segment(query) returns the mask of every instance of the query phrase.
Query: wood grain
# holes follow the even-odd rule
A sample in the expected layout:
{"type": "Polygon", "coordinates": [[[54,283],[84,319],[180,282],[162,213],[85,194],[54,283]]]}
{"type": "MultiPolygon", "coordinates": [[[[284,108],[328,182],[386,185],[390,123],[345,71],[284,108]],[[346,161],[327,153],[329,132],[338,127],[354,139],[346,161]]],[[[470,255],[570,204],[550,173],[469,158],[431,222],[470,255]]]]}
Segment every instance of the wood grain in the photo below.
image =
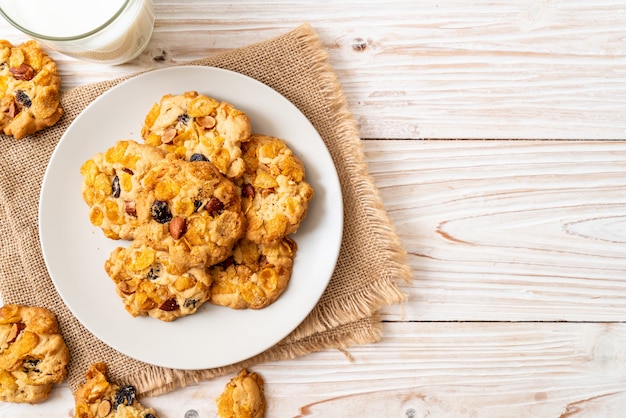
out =
{"type": "MultiPolygon", "coordinates": [[[[622,417],[626,400],[626,211],[626,5],[614,0],[549,1],[459,0],[320,2],[299,0],[270,3],[254,1],[155,0],[156,22],[154,35],[144,55],[129,64],[114,67],[78,61],[53,53],[61,72],[64,89],[195,59],[279,35],[307,21],[319,32],[362,132],[369,169],[407,251],[415,282],[401,286],[410,298],[403,306],[385,307],[383,341],[348,349],[353,361],[340,351],[327,351],[289,361],[264,364],[254,369],[267,379],[268,417],[512,417],[622,417]]],[[[161,418],[183,418],[192,409],[202,418],[216,417],[214,400],[230,377],[224,377],[144,401],[158,408],[161,418]]],[[[0,418],[73,417],[73,398],[64,384],[41,406],[0,404],[0,418]]],[[[0,20],[0,37],[16,43],[27,38],[0,20]]]]}
{"type": "Polygon", "coordinates": [[[622,321],[626,316],[626,172],[626,142],[520,141],[364,141],[370,171],[381,192],[387,209],[409,254],[415,280],[413,286],[406,288],[411,301],[402,308],[393,307],[386,311],[392,319],[427,320],[457,320],[622,321]]]}
{"type": "MultiPolygon", "coordinates": [[[[265,378],[269,417],[396,417],[400,418],[441,417],[459,418],[470,417],[621,417],[626,399],[624,363],[626,359],[626,324],[514,323],[385,323],[385,336],[380,343],[349,349],[353,362],[337,351],[326,351],[295,360],[262,365],[253,369],[265,378]]],[[[188,410],[197,410],[199,418],[216,417],[215,400],[227,382],[227,377],[188,387],[160,397],[141,400],[159,410],[160,418],[183,418],[188,410]]],[[[0,416],[16,418],[69,417],[73,402],[68,387],[57,388],[46,403],[24,409],[10,404],[0,404],[0,416]]]]}
{"type": "MultiPolygon", "coordinates": [[[[65,88],[183,62],[252,43],[281,34],[307,21],[319,32],[365,138],[517,138],[624,139],[626,103],[626,5],[612,0],[548,1],[532,0],[513,2],[503,0],[455,1],[422,0],[418,4],[411,0],[345,2],[285,1],[271,4],[249,0],[236,2],[169,0],[155,0],[156,25],[153,37],[145,53],[130,64],[114,67],[77,61],[54,54],[60,65],[65,88]]],[[[17,41],[25,38],[3,20],[0,24],[0,37],[17,41]]]]}
{"type": "MultiPolygon", "coordinates": [[[[348,349],[354,363],[340,352],[328,351],[290,361],[266,364],[255,368],[268,379],[269,416],[328,416],[341,410],[341,417],[381,416],[390,417],[501,417],[505,416],[620,417],[626,400],[626,327],[625,323],[626,277],[624,210],[626,203],[625,142],[517,141],[363,141],[370,171],[411,258],[416,280],[404,289],[411,299],[402,307],[387,307],[382,342],[348,349]]],[[[227,377],[148,400],[168,417],[182,417],[189,408],[201,412],[200,418],[214,416],[214,400],[226,381],[227,377]]],[[[0,403],[0,416],[23,417],[47,416],[48,411],[68,411],[72,406],[71,394],[64,386],[44,405],[25,408],[0,403]]]]}

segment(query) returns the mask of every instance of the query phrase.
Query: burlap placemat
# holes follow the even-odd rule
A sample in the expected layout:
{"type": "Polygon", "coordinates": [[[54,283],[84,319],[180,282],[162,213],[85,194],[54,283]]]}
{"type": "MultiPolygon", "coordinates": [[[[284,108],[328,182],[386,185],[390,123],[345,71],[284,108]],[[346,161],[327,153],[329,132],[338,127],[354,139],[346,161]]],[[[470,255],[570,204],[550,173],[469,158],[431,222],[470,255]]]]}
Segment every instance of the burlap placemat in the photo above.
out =
{"type": "Polygon", "coordinates": [[[381,323],[376,313],[382,306],[401,302],[404,298],[397,286],[397,280],[410,280],[411,273],[406,261],[406,254],[385,211],[379,194],[368,172],[356,124],[347,107],[345,98],[317,34],[309,25],[303,25],[288,33],[270,40],[189,63],[225,68],[250,76],[270,86],[295,104],[311,121],[327,145],[338,171],[344,199],[344,234],[338,262],[329,286],[313,311],[298,328],[276,346],[257,356],[241,363],[217,369],[192,371],[174,370],[152,366],[127,357],[107,346],[87,331],[69,311],[56,291],[46,269],[40,249],[37,225],[40,185],[50,156],[62,134],[74,118],[94,99],[124,79],[118,79],[79,87],[66,92],[61,96],[65,114],[57,125],[33,137],[19,141],[1,137],[0,158],[0,291],[4,302],[44,306],[56,313],[71,353],[68,380],[72,391],[83,381],[84,373],[90,364],[97,361],[104,361],[109,365],[110,379],[135,385],[143,396],[158,395],[188,384],[235,372],[261,362],[291,358],[329,348],[344,349],[352,345],[376,342],[381,336],[381,323]]]}

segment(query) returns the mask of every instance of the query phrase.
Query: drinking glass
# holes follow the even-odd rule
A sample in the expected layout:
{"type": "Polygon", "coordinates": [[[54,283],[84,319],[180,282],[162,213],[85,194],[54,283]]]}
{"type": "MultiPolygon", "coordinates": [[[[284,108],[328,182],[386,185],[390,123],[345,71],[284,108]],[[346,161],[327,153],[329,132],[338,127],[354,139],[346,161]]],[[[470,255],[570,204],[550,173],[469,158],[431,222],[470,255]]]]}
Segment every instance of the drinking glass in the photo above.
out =
{"type": "Polygon", "coordinates": [[[45,45],[65,55],[89,61],[116,65],[127,62],[137,57],[147,46],[154,28],[153,0],[0,0],[0,13],[13,26],[45,45]]]}

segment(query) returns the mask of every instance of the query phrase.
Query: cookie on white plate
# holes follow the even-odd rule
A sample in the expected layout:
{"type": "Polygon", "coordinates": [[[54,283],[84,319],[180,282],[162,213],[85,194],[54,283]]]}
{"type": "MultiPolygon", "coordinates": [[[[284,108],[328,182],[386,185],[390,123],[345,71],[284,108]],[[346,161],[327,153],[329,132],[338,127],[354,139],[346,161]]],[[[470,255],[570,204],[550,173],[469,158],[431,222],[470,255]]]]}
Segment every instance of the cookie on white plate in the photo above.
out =
{"type": "Polygon", "coordinates": [[[237,179],[243,174],[244,168],[240,145],[249,139],[251,132],[251,125],[247,114],[227,102],[217,100],[194,91],[189,91],[182,94],[168,94],[162,97],[159,103],[155,103],[145,118],[141,134],[146,144],[155,146],[189,161],[201,160],[210,161],[226,176],[231,179],[237,179]]]}
{"type": "Polygon", "coordinates": [[[307,213],[309,201],[314,197],[314,191],[310,184],[305,181],[305,169],[301,160],[291,151],[283,140],[270,136],[254,134],[249,141],[242,145],[246,170],[241,180],[242,196],[242,204],[248,223],[246,234],[246,238],[257,243],[267,244],[275,242],[292,233],[296,232],[307,213]]]}

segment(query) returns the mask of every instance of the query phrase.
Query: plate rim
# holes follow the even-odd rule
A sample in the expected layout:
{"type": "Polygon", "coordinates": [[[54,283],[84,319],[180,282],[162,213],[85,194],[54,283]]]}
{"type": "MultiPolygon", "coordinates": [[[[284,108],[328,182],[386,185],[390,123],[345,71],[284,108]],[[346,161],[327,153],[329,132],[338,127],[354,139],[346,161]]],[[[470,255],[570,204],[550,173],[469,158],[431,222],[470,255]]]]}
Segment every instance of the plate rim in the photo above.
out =
{"type": "MultiPolygon", "coordinates": [[[[327,288],[332,278],[339,256],[343,237],[344,221],[344,215],[343,192],[336,166],[328,148],[320,134],[303,112],[283,95],[264,83],[249,76],[230,70],[217,67],[197,65],[177,65],[169,67],[151,70],[137,74],[120,82],[101,94],[92,101],[72,120],[59,140],[49,158],[42,180],[38,205],[38,218],[39,242],[47,271],[56,291],[67,308],[77,320],[82,325],[92,334],[106,345],[123,354],[142,362],[162,367],[185,370],[196,370],[224,366],[248,359],[269,349],[293,332],[312,312],[327,288]],[[44,205],[47,200],[49,181],[56,160],[66,144],[74,129],[91,109],[106,100],[120,90],[125,89],[131,84],[140,82],[145,78],[155,77],[172,72],[177,73],[186,71],[197,71],[208,74],[213,72],[225,74],[236,79],[245,80],[261,89],[275,95],[294,111],[300,114],[302,121],[308,124],[310,130],[314,132],[321,146],[332,166],[331,183],[335,183],[336,189],[332,191],[339,194],[334,204],[339,207],[337,211],[339,213],[336,237],[331,246],[332,254],[330,272],[320,288],[319,293],[306,312],[295,325],[285,328],[283,333],[270,344],[265,344],[247,356],[225,363],[215,364],[209,361],[202,365],[191,366],[184,363],[155,361],[151,359],[141,358],[135,354],[120,349],[118,344],[112,344],[109,340],[102,338],[101,333],[93,329],[93,323],[86,323],[72,302],[67,300],[67,296],[55,277],[51,268],[51,263],[46,248],[45,224],[44,205]]],[[[211,82],[197,86],[197,91],[210,89],[211,82]]],[[[150,320],[159,321],[151,317],[150,320]]],[[[308,172],[310,167],[305,166],[308,172]]]]}

